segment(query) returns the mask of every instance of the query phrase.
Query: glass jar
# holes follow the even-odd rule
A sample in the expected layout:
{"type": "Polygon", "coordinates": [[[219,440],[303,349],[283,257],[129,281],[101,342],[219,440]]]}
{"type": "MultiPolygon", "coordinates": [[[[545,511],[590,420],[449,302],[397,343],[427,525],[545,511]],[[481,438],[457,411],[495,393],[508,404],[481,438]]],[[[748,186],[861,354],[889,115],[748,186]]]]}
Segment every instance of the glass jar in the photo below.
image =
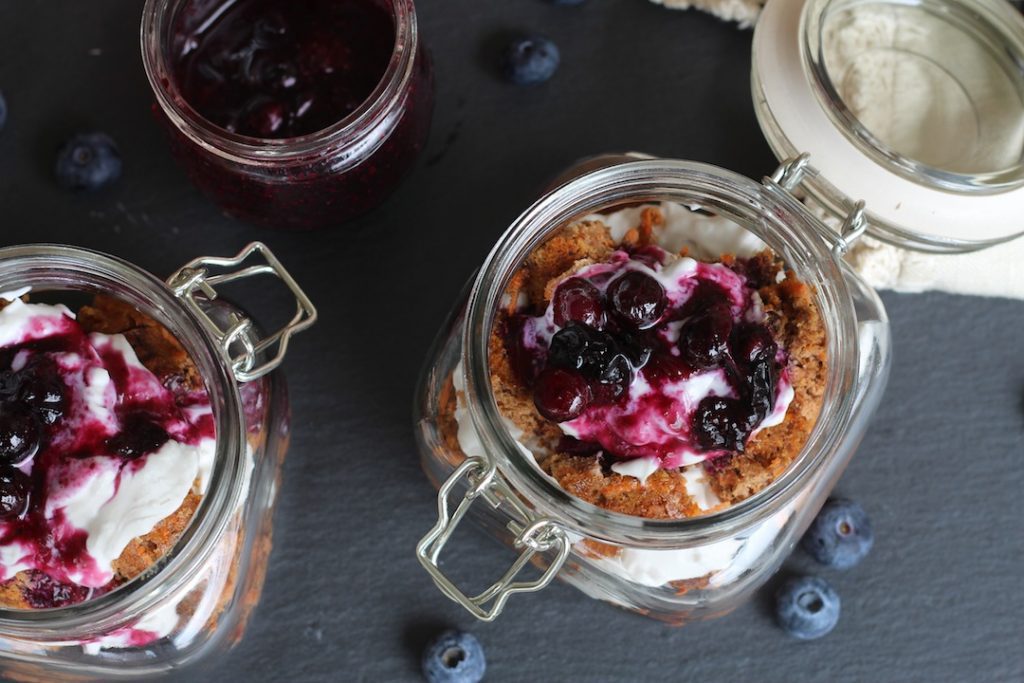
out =
{"type": "Polygon", "coordinates": [[[841,260],[840,238],[813,217],[779,185],[771,181],[763,185],[715,167],[681,161],[650,159],[615,161],[612,165],[584,174],[553,191],[525,212],[496,245],[431,352],[417,399],[417,435],[427,476],[440,487],[440,523],[422,540],[417,553],[444,592],[484,620],[496,617],[509,594],[543,588],[556,574],[587,594],[673,624],[728,612],[748,596],[778,567],[813,517],[851,457],[882,394],[889,367],[889,328],[881,301],[841,260]],[[802,452],[784,476],[768,489],[722,512],[703,517],[672,521],[645,519],[607,511],[571,496],[538,469],[528,451],[511,436],[491,394],[487,349],[491,327],[509,282],[529,252],[559,227],[590,214],[610,212],[627,205],[664,201],[701,208],[731,219],[768,244],[814,291],[827,331],[830,366],[821,415],[802,452]],[[495,534],[522,552],[510,572],[481,595],[467,597],[438,569],[439,553],[462,516],[471,508],[495,534]],[[529,582],[515,577],[530,560],[543,569],[541,576],[529,582]]]}
{"type": "Polygon", "coordinates": [[[37,610],[0,609],[0,676],[21,681],[88,680],[131,680],[167,672],[231,646],[240,639],[250,614],[259,599],[271,547],[272,515],[289,433],[290,410],[284,380],[277,368],[284,357],[290,337],[315,322],[316,310],[274,256],[258,242],[234,258],[200,258],[186,265],[165,283],[133,265],[113,257],[73,247],[46,245],[17,246],[0,250],[0,292],[30,289],[33,300],[75,304],[99,293],[118,298],[164,326],[189,354],[205,383],[216,427],[216,452],[207,490],[190,523],[171,550],[141,575],[110,592],[74,606],[37,610]],[[284,328],[264,337],[239,309],[216,298],[215,286],[257,275],[273,275],[282,280],[297,300],[296,314],[284,328]]]}
{"type": "Polygon", "coordinates": [[[585,160],[560,178],[562,184],[528,208],[501,238],[448,321],[427,360],[415,407],[416,429],[424,470],[438,489],[439,521],[417,546],[417,557],[443,593],[482,620],[495,619],[512,593],[541,590],[557,575],[588,595],[673,624],[725,614],[744,600],[778,568],[822,505],[853,454],[884,391],[890,364],[889,327],[881,300],[841,257],[863,235],[904,248],[951,254],[979,249],[1024,235],[1019,209],[1024,203],[1024,20],[1003,0],[773,0],[765,6],[754,35],[752,84],[759,123],[782,165],[761,184],[714,166],[635,155],[606,155],[585,160]],[[663,200],[726,217],[765,242],[801,280],[811,285],[826,328],[829,369],[820,416],[799,455],[779,478],[762,491],[722,511],[677,521],[660,521],[612,513],[572,497],[538,469],[529,450],[517,442],[500,415],[490,388],[487,338],[510,279],[528,253],[559,227],[588,215],[663,200]],[[441,551],[467,513],[519,553],[508,572],[476,596],[463,591],[439,567],[441,551]],[[933,98],[899,89],[888,99],[864,88],[893,74],[916,73],[928,70],[935,94],[952,117],[936,116],[933,98]],[[962,142],[954,156],[941,157],[916,135],[920,127],[944,146],[965,119],[978,134],[962,142]],[[952,63],[957,56],[973,62],[969,73],[952,63]],[[524,579],[519,574],[532,562],[540,574],[524,579]],[[902,129],[884,127],[886,111],[902,129]],[[882,73],[871,72],[872,60],[884,60],[882,73]],[[887,30],[857,24],[878,20],[887,30]]]}
{"type": "Polygon", "coordinates": [[[245,221],[275,228],[302,230],[339,225],[380,204],[397,187],[425,145],[433,110],[433,75],[429,56],[419,37],[413,0],[380,0],[394,19],[395,45],[387,69],[373,93],[357,109],[336,124],[307,136],[279,139],[262,139],[231,133],[203,118],[183,97],[173,71],[173,57],[181,52],[183,43],[223,0],[147,0],[143,13],[142,32],[143,63],[156,99],[155,114],[168,133],[172,152],[197,187],[230,214],[245,221]]]}

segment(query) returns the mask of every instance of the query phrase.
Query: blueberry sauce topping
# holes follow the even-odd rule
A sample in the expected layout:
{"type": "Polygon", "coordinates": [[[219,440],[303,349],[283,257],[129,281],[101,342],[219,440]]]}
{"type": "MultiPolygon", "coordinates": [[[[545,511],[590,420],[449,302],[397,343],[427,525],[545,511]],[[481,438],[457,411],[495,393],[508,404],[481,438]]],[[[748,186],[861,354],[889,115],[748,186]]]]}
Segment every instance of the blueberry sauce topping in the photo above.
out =
{"type": "Polygon", "coordinates": [[[754,285],[742,275],[742,260],[732,267],[675,257],[655,246],[632,252],[616,251],[607,262],[587,266],[557,286],[546,312],[524,310],[508,319],[506,331],[507,349],[520,378],[533,392],[536,406],[543,417],[558,423],[572,452],[603,452],[615,460],[657,456],[662,467],[672,468],[742,453],[754,431],[781,422],[793,394],[786,367],[787,356],[771,334],[754,285]]]}
{"type": "Polygon", "coordinates": [[[303,2],[275,2],[271,0],[239,0],[214,10],[198,29],[183,38],[174,72],[185,99],[201,116],[231,132],[264,139],[279,139],[311,134],[335,124],[357,109],[371,94],[384,75],[394,49],[395,29],[389,11],[375,0],[307,0],[303,2]]]}
{"type": "MultiPolygon", "coordinates": [[[[86,333],[66,308],[13,301],[0,311],[0,558],[0,581],[10,580],[17,572],[28,571],[25,598],[35,608],[58,607],[79,602],[101,590],[113,588],[114,573],[104,552],[119,554],[123,547],[97,549],[93,543],[116,544],[108,538],[93,538],[104,508],[141,473],[152,457],[179,458],[185,472],[190,457],[197,461],[200,441],[212,443],[214,431],[206,392],[173,392],[141,365],[124,337],[86,333]],[[171,440],[178,450],[164,451],[171,440]]],[[[129,528],[134,520],[120,517],[116,525],[129,528]]],[[[133,497],[129,502],[150,505],[133,497]]],[[[124,506],[142,514],[138,507],[124,506]]]]}

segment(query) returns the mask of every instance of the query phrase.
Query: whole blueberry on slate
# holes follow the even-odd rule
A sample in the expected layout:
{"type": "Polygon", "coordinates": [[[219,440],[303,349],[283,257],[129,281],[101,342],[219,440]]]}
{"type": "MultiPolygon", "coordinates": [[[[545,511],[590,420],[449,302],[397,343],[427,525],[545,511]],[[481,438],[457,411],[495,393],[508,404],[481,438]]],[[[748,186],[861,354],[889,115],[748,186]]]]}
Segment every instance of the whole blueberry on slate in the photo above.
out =
{"type": "Polygon", "coordinates": [[[428,683],[477,683],[483,679],[486,668],[486,662],[483,649],[479,641],[471,634],[453,630],[447,630],[435,637],[428,645],[423,654],[422,661],[423,673],[428,683]]]}
{"type": "Polygon", "coordinates": [[[870,521],[866,513],[858,503],[847,499],[830,499],[825,504],[803,538],[801,544],[805,551],[821,564],[838,569],[847,569],[856,565],[867,555],[873,545],[873,533],[870,521]]]}
{"type": "Polygon", "coordinates": [[[93,191],[101,188],[118,179],[122,172],[122,161],[116,144],[108,135],[101,133],[76,134],[65,143],[58,153],[55,170],[58,183],[63,189],[93,191]]]}
{"type": "Polygon", "coordinates": [[[841,607],[839,595],[835,591],[825,580],[815,577],[798,577],[786,581],[776,592],[775,614],[779,625],[789,634],[799,639],[808,640],[819,638],[830,632],[838,622],[841,607]]]}
{"type": "Polygon", "coordinates": [[[0,131],[2,131],[6,123],[8,110],[7,104],[4,96],[2,91],[0,91],[0,131]]]}
{"type": "Polygon", "coordinates": [[[507,46],[501,58],[500,65],[502,76],[510,82],[520,85],[528,85],[540,83],[550,79],[560,64],[560,54],[556,45],[549,39],[536,35],[516,39],[507,46]]]}

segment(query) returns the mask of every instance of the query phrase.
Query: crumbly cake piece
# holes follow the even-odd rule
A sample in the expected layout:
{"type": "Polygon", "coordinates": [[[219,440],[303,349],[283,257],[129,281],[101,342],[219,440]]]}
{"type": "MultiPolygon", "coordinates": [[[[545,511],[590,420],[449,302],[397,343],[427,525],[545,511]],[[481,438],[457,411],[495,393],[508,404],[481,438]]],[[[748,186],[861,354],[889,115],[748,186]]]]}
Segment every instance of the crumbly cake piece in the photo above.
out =
{"type": "MultiPolygon", "coordinates": [[[[202,389],[204,385],[197,369],[188,353],[166,328],[127,303],[109,296],[97,295],[91,305],[82,307],[77,314],[77,319],[87,333],[97,332],[109,335],[123,334],[129,342],[143,365],[157,376],[163,384],[174,391],[193,391],[202,389]]],[[[188,526],[203,497],[193,491],[189,493],[176,511],[162,520],[148,533],[132,540],[113,563],[115,586],[125,583],[146,571],[171,549],[188,526]]],[[[0,586],[0,607],[23,609],[33,608],[24,596],[32,581],[32,569],[18,573],[0,586]]],[[[0,310],[7,304],[0,300],[0,310]]]]}
{"type": "MultiPolygon", "coordinates": [[[[568,225],[535,250],[512,279],[507,294],[508,309],[500,313],[492,331],[489,347],[491,378],[496,401],[503,415],[524,432],[524,438],[551,453],[540,460],[540,467],[571,494],[606,509],[625,514],[650,518],[675,519],[705,514],[740,501],[765,488],[787,468],[800,451],[818,418],[826,379],[825,330],[810,287],[796,279],[769,250],[742,262],[723,254],[721,263],[741,271],[758,289],[772,334],[789,353],[789,375],[795,394],[782,424],[759,431],[747,444],[745,452],[712,460],[704,466],[705,477],[722,504],[710,510],[704,509],[690,496],[681,470],[656,470],[645,482],[613,472],[600,456],[558,452],[562,431],[538,412],[531,391],[517,379],[506,343],[511,317],[523,302],[542,310],[546,307],[556,285],[568,275],[592,263],[605,260],[617,248],[606,226],[597,220],[568,225]]],[[[642,213],[641,224],[626,234],[622,244],[635,247],[655,243],[655,227],[662,222],[659,209],[649,208],[642,213]]],[[[443,438],[457,445],[457,423],[442,405],[442,432],[456,430],[443,438]]],[[[448,399],[454,412],[454,389],[448,399]]]]}

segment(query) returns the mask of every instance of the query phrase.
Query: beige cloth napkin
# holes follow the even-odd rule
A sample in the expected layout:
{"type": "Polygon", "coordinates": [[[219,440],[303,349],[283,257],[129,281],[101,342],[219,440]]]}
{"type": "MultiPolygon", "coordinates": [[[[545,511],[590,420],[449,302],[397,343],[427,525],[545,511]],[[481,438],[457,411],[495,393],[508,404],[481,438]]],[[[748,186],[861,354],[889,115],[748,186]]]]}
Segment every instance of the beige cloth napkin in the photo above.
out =
{"type": "MultiPolygon", "coordinates": [[[[937,290],[951,293],[1024,299],[1024,237],[998,246],[967,254],[941,255],[916,252],[891,246],[864,236],[852,246],[846,258],[874,288],[910,292],[937,290]]],[[[766,0],[651,0],[656,3],[675,9],[694,8],[709,12],[727,21],[736,21],[740,27],[747,28],[754,24],[766,0]]]]}

